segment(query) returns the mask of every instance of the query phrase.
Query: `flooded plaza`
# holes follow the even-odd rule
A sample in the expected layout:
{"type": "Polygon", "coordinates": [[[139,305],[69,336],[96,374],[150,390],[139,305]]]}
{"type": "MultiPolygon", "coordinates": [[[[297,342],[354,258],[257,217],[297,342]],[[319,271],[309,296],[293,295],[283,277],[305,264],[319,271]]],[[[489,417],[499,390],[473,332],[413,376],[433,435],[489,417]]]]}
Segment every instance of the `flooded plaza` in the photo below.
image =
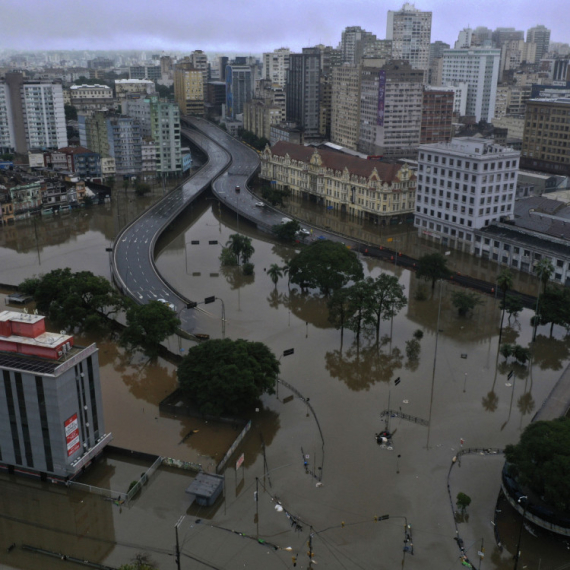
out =
{"type": "MultiPolygon", "coordinates": [[[[497,522],[504,551],[496,547],[494,519],[503,461],[502,454],[464,455],[448,476],[453,458],[461,448],[502,448],[518,439],[568,364],[570,344],[562,328],[540,327],[529,366],[507,364],[498,354],[499,300],[484,295],[471,317],[459,317],[451,302],[452,282],[431,287],[408,270],[363,256],[365,275],[394,274],[405,287],[408,304],[392,322],[383,320],[380,335],[386,337],[378,347],[371,337],[355,343],[352,331],[343,335],[329,323],[325,298],[315,292],[303,293],[284,277],[275,286],[264,270],[274,263],[282,265],[299,249],[277,243],[205,194],[163,236],[157,246],[157,268],[177,291],[196,302],[213,295],[225,303],[225,336],[264,342],[278,355],[293,347],[294,354],[281,358],[281,378],[303,395],[303,401],[284,385],[274,396],[265,396],[258,411],[252,411],[252,428],[239,450],[245,453],[245,466],[236,473],[231,460],[226,471],[226,498],[210,509],[189,507],[184,491],[190,479],[176,470],[163,469],[129,508],[120,508],[98,496],[3,475],[0,479],[0,568],[70,568],[71,563],[16,549],[7,554],[7,545],[25,543],[117,568],[139,551],[147,550],[162,569],[173,567],[174,526],[181,515],[182,568],[290,568],[295,555],[298,569],[309,567],[309,537],[315,563],[325,568],[444,569],[461,568],[456,529],[464,541],[468,556],[482,569],[501,570],[512,569],[520,519],[502,507],[497,522]],[[245,278],[237,268],[220,268],[220,248],[239,227],[239,231],[253,238],[255,274],[245,278]],[[390,418],[393,448],[379,447],[374,436],[386,426],[380,414],[389,407],[430,424],[390,418]],[[447,486],[454,500],[460,490],[473,498],[465,516],[456,517],[447,486]],[[418,329],[424,332],[418,361],[406,357],[406,343],[418,329]],[[405,524],[411,525],[414,552],[403,552],[405,524]]],[[[113,433],[116,446],[198,463],[211,472],[237,434],[232,425],[161,415],[157,404],[176,387],[176,365],[164,359],[151,363],[118,347],[114,341],[77,336],[78,345],[98,341],[106,430],[113,433]]],[[[25,278],[65,266],[109,277],[109,246],[119,230],[161,195],[142,198],[131,196],[65,216],[22,223],[0,229],[0,283],[16,284],[25,278]]],[[[569,562],[570,552],[563,541],[523,530],[520,568],[556,570],[569,562]]],[[[378,238],[414,256],[434,251],[434,246],[419,239],[411,226],[377,228],[378,238]]],[[[451,269],[490,281],[500,272],[494,265],[453,251],[449,263],[451,269]]],[[[503,342],[530,346],[532,312],[526,309],[503,330],[503,342]]],[[[199,331],[217,339],[223,334],[221,302],[200,306],[199,331]]],[[[119,474],[123,467],[111,457],[89,477],[122,490],[129,478],[119,474]]],[[[335,230],[335,221],[309,204],[303,215],[335,230]]],[[[184,354],[193,343],[173,337],[167,341],[171,353],[184,354]]],[[[519,275],[514,288],[536,292],[536,279],[519,275]]],[[[354,223],[350,235],[376,231],[354,223]]],[[[290,213],[299,214],[302,204],[290,205],[290,213]]]]}

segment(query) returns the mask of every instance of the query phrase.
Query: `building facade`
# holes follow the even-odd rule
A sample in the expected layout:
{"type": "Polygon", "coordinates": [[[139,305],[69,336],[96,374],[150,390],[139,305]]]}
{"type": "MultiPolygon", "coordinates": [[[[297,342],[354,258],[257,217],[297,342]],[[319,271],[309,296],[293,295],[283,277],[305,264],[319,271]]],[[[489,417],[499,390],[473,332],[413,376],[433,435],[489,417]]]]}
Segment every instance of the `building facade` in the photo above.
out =
{"type": "Polygon", "coordinates": [[[97,348],[94,344],[86,348],[74,346],[73,336],[46,332],[44,316],[4,311],[0,315],[0,467],[11,473],[20,473],[37,476],[43,479],[66,480],[72,479],[94,459],[112,439],[111,434],[105,433],[97,348]]]}
{"type": "Polygon", "coordinates": [[[424,87],[422,109],[422,116],[420,138],[420,144],[429,144],[439,142],[450,142],[453,134],[454,99],[455,93],[454,88],[442,88],[424,87]]]}
{"type": "Polygon", "coordinates": [[[570,98],[561,98],[553,99],[532,99],[527,101],[526,106],[525,123],[523,137],[521,164],[525,168],[570,176],[570,98]]]}
{"type": "Polygon", "coordinates": [[[155,84],[153,81],[145,79],[119,79],[115,81],[115,90],[116,98],[120,101],[124,100],[129,95],[136,94],[145,95],[151,95],[155,93],[155,84]]]}
{"type": "Polygon", "coordinates": [[[415,8],[414,4],[405,3],[400,11],[388,11],[387,21],[386,38],[392,41],[392,58],[407,60],[414,69],[420,69],[424,72],[426,81],[429,65],[431,34],[432,12],[424,12],[415,8]]]}
{"type": "Polygon", "coordinates": [[[277,84],[284,88],[286,84],[287,76],[287,72],[289,68],[289,64],[290,52],[289,48],[283,47],[270,52],[263,54],[263,73],[264,79],[272,83],[277,84]]]}
{"type": "Polygon", "coordinates": [[[305,139],[318,139],[320,135],[320,88],[321,66],[321,50],[317,48],[303,48],[302,54],[290,54],[290,65],[287,77],[286,102],[287,122],[294,122],[303,130],[305,139]]]}
{"type": "Polygon", "coordinates": [[[180,113],[176,104],[171,102],[162,101],[156,96],[149,98],[151,129],[151,135],[156,145],[156,170],[159,175],[165,175],[180,174],[182,171],[182,159],[180,125],[180,113]]]}
{"type": "Polygon", "coordinates": [[[67,146],[67,134],[65,118],[62,84],[49,81],[33,81],[25,79],[21,73],[13,72],[5,74],[5,79],[0,82],[0,147],[8,148],[24,154],[30,149],[39,148],[59,148],[67,146]]]}
{"type": "Polygon", "coordinates": [[[190,60],[187,58],[176,64],[174,72],[174,87],[175,99],[182,115],[189,115],[204,116],[204,100],[205,102],[203,74],[202,70],[195,68],[190,60]]]}
{"type": "Polygon", "coordinates": [[[494,144],[491,140],[472,138],[455,138],[449,143],[440,143],[420,146],[418,162],[418,176],[414,223],[420,235],[454,248],[474,253],[474,232],[493,223],[513,216],[520,152],[494,144]]]}
{"type": "Polygon", "coordinates": [[[244,105],[251,100],[253,92],[253,80],[251,67],[247,65],[237,65],[231,64],[226,67],[226,116],[235,119],[237,115],[243,114],[244,109],[244,105]]]}
{"type": "Polygon", "coordinates": [[[469,49],[444,50],[442,78],[443,85],[456,85],[463,82],[468,84],[468,91],[466,109],[466,115],[475,116],[476,121],[484,120],[490,122],[494,116],[495,108],[495,103],[499,73],[500,57],[500,49],[473,48],[469,49]]]}
{"type": "Polygon", "coordinates": [[[101,109],[114,107],[114,100],[113,91],[108,85],[71,85],[70,91],[71,104],[76,107],[78,111],[93,109],[101,109]]]}
{"type": "Polygon", "coordinates": [[[332,90],[331,111],[331,132],[330,137],[332,142],[357,151],[360,135],[360,104],[361,96],[360,91],[361,65],[343,65],[332,70],[332,77],[331,86],[332,90]]]}
{"type": "Polygon", "coordinates": [[[261,157],[261,177],[275,183],[278,188],[288,187],[294,195],[314,198],[321,204],[339,211],[348,213],[359,218],[381,223],[388,223],[392,220],[404,221],[412,215],[415,195],[416,179],[412,171],[406,166],[363,159],[335,152],[303,146],[285,142],[279,142],[271,148],[267,147],[261,157]]]}

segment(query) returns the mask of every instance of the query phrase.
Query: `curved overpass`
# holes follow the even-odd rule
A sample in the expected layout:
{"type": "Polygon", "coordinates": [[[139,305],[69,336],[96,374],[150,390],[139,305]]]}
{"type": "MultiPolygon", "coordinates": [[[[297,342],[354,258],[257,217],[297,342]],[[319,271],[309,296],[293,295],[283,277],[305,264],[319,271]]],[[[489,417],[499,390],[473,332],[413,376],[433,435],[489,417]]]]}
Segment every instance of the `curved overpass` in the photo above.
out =
{"type": "Polygon", "coordinates": [[[192,178],[171,192],[121,231],[114,241],[112,255],[112,267],[114,280],[122,292],[141,304],[151,300],[164,299],[173,304],[181,320],[183,330],[191,331],[194,327],[194,311],[182,311],[190,300],[173,289],[160,275],[154,263],[154,252],[157,240],[172,221],[219,176],[231,165],[232,156],[218,144],[197,130],[185,128],[181,131],[208,156],[208,161],[192,178]]]}

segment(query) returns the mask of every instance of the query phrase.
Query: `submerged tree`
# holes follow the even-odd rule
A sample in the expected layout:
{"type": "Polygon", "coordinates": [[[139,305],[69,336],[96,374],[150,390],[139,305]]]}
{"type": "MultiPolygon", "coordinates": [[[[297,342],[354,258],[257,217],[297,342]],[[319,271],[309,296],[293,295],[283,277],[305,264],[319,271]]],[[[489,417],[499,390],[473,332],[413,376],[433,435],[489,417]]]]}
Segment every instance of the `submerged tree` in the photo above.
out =
{"type": "Polygon", "coordinates": [[[468,312],[473,310],[476,306],[482,303],[481,299],[476,295],[477,294],[461,291],[456,291],[452,293],[452,303],[457,310],[460,316],[466,316],[468,312]]]}
{"type": "Polygon", "coordinates": [[[440,279],[448,279],[452,273],[447,266],[447,258],[439,253],[425,254],[418,259],[419,265],[416,272],[416,276],[421,279],[432,282],[432,290],[434,290],[436,281],[440,279]]]}

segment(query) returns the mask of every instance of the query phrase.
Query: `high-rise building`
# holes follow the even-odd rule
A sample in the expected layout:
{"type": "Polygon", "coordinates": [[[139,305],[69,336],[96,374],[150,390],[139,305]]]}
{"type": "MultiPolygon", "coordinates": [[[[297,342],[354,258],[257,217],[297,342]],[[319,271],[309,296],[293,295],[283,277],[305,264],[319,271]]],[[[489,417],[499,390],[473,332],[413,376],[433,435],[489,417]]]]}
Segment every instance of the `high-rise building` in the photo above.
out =
{"type": "Polygon", "coordinates": [[[210,78],[210,67],[207,55],[201,50],[194,50],[188,58],[193,68],[201,71],[203,76],[203,84],[206,85],[210,78]]]}
{"type": "Polygon", "coordinates": [[[432,12],[424,12],[415,8],[414,4],[405,3],[400,11],[388,11],[386,38],[392,41],[392,58],[407,60],[414,69],[420,69],[424,71],[426,80],[429,64],[429,53],[431,37],[432,12]]]}
{"type": "Polygon", "coordinates": [[[182,115],[192,115],[203,116],[205,96],[204,90],[205,86],[203,78],[203,70],[196,69],[190,59],[186,58],[176,64],[174,72],[174,87],[175,99],[182,115]]]}
{"type": "Polygon", "coordinates": [[[522,147],[521,166],[525,168],[570,176],[570,148],[566,139],[568,130],[570,130],[570,97],[561,97],[559,98],[549,98],[531,99],[526,102],[525,122],[522,147]]]}
{"type": "Polygon", "coordinates": [[[270,141],[271,125],[282,123],[286,120],[286,100],[284,87],[269,80],[262,80],[257,82],[253,98],[248,102],[244,104],[244,129],[253,133],[259,137],[263,137],[270,141]]]}
{"type": "Polygon", "coordinates": [[[281,86],[285,88],[287,76],[287,71],[289,68],[289,62],[290,52],[289,48],[283,47],[270,52],[263,54],[263,75],[265,79],[281,86]]]}
{"type": "Polygon", "coordinates": [[[392,42],[389,40],[379,40],[376,35],[363,29],[359,26],[346,27],[342,33],[340,42],[338,48],[341,53],[342,63],[353,64],[358,64],[364,58],[391,57],[392,47],[392,42]]]}
{"type": "Polygon", "coordinates": [[[483,26],[479,26],[473,31],[472,38],[472,46],[487,47],[492,47],[492,37],[493,33],[491,29],[483,26]]]}
{"type": "Polygon", "coordinates": [[[514,73],[524,62],[529,63],[534,63],[536,56],[536,49],[537,47],[535,43],[524,42],[523,40],[504,41],[501,50],[501,55],[499,76],[502,82],[507,81],[508,72],[514,73]]]}
{"type": "Polygon", "coordinates": [[[5,74],[5,79],[0,82],[0,147],[12,149],[20,153],[25,153],[30,149],[38,148],[55,149],[68,146],[65,118],[62,84],[50,81],[34,81],[25,79],[21,73],[13,72],[5,74]]]}
{"type": "Polygon", "coordinates": [[[463,29],[459,32],[458,39],[455,43],[454,49],[460,49],[467,48],[471,47],[472,44],[473,30],[469,27],[463,29]]]}
{"type": "Polygon", "coordinates": [[[420,140],[423,93],[423,70],[413,69],[405,60],[392,60],[386,63],[380,60],[374,65],[374,61],[370,60],[362,68],[360,83],[360,118],[358,151],[371,155],[415,157],[420,140]]]}
{"type": "Polygon", "coordinates": [[[168,175],[181,173],[182,169],[182,160],[180,126],[180,113],[177,105],[172,102],[160,100],[158,96],[154,96],[149,98],[151,130],[151,135],[156,145],[156,167],[158,175],[168,175]]]}
{"type": "Polygon", "coordinates": [[[450,143],[439,143],[420,146],[418,161],[418,175],[414,222],[419,234],[438,241],[443,245],[471,252],[474,250],[474,231],[513,214],[520,152],[495,144],[491,140],[475,138],[453,138],[450,143]]]}
{"type": "Polygon", "coordinates": [[[303,48],[302,54],[290,54],[290,65],[287,78],[287,89],[286,93],[287,105],[287,120],[295,123],[304,133],[305,140],[320,137],[320,87],[321,65],[321,52],[319,48],[303,48]]]}
{"type": "Polygon", "coordinates": [[[98,350],[95,344],[85,347],[75,346],[73,337],[67,334],[46,332],[44,316],[4,311],[0,315],[0,468],[12,473],[22,473],[55,480],[68,480],[73,478],[98,455],[111,440],[113,435],[105,433],[102,400],[99,376],[98,350]]]}
{"type": "Polygon", "coordinates": [[[434,87],[424,86],[423,96],[420,144],[429,144],[439,142],[450,142],[453,134],[454,97],[455,93],[454,87],[434,87]]]}
{"type": "Polygon", "coordinates": [[[492,33],[492,39],[494,47],[501,48],[504,43],[508,41],[513,41],[524,40],[524,31],[520,30],[510,27],[497,27],[492,33]]]}
{"type": "Polygon", "coordinates": [[[139,174],[142,168],[142,157],[141,153],[142,139],[142,130],[139,121],[133,118],[97,111],[92,113],[78,115],[79,130],[81,145],[99,154],[104,158],[110,157],[115,159],[116,175],[132,176],[139,174]]]}
{"type": "Polygon", "coordinates": [[[442,77],[443,85],[456,85],[462,82],[468,83],[468,92],[466,110],[466,114],[475,117],[477,121],[483,120],[490,122],[494,115],[496,93],[499,73],[500,49],[476,48],[444,51],[442,77]]]}
{"type": "Polygon", "coordinates": [[[543,25],[538,25],[527,30],[527,36],[526,41],[537,45],[534,63],[538,63],[542,58],[549,51],[551,30],[550,30],[543,25]]]}
{"type": "Polygon", "coordinates": [[[443,54],[444,50],[450,49],[450,45],[439,40],[430,44],[427,83],[434,86],[440,86],[442,82],[443,54]]]}
{"type": "Polygon", "coordinates": [[[243,65],[229,64],[226,68],[226,116],[235,119],[237,115],[243,114],[244,104],[250,101],[253,93],[253,83],[252,70],[249,65],[243,65]]]}
{"type": "Polygon", "coordinates": [[[361,97],[360,88],[361,65],[344,65],[333,69],[331,86],[332,90],[331,113],[331,142],[356,151],[359,139],[360,121],[360,101],[361,97]]]}

